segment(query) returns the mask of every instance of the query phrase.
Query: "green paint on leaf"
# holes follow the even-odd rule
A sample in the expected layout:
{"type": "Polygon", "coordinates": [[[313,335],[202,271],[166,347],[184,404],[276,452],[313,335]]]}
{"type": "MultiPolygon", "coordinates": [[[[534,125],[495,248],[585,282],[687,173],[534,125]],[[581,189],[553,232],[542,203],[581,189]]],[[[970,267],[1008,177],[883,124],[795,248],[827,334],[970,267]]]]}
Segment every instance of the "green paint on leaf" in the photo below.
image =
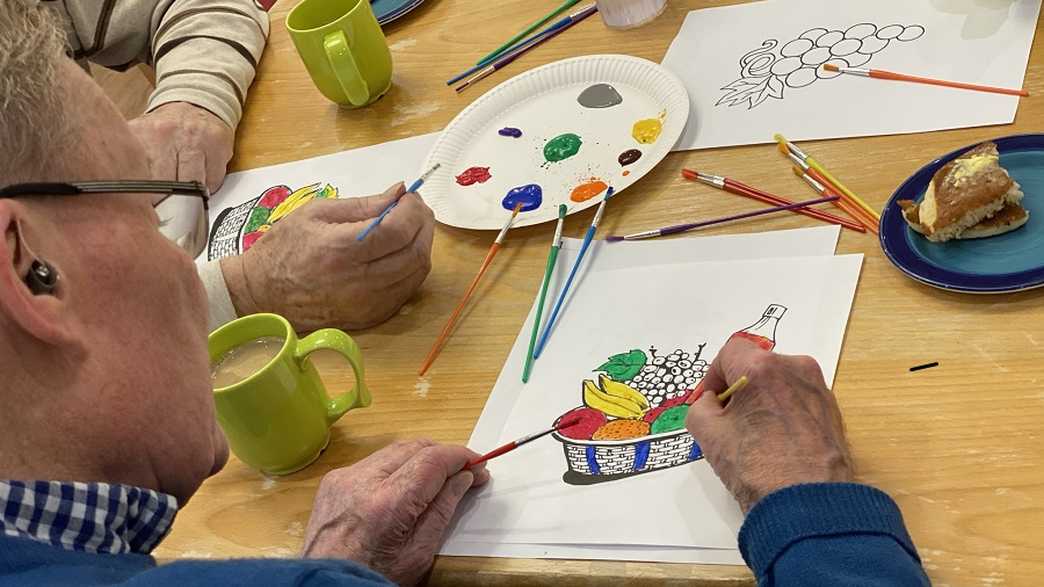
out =
{"type": "Polygon", "coordinates": [[[628,352],[615,355],[610,357],[607,362],[593,370],[596,372],[603,372],[612,379],[616,381],[623,382],[630,380],[638,374],[648,361],[647,355],[641,349],[635,349],[628,352]]]}
{"type": "Polygon", "coordinates": [[[251,212],[249,219],[244,229],[244,234],[256,231],[257,230],[266,223],[271,213],[270,209],[262,207],[255,207],[251,212]]]}

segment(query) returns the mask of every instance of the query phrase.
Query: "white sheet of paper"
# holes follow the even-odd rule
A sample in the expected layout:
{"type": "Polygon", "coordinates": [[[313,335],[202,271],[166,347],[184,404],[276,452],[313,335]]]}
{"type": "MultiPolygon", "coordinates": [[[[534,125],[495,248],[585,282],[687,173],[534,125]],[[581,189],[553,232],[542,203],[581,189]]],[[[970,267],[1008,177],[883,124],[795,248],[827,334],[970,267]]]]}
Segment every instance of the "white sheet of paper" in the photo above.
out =
{"type": "Polygon", "coordinates": [[[692,103],[689,120],[675,151],[771,142],[774,133],[783,133],[790,141],[907,133],[1012,123],[1018,106],[1018,97],[828,73],[816,67],[826,59],[844,59],[834,64],[888,70],[923,77],[1021,89],[1040,9],[1040,0],[935,0],[931,1],[881,0],[866,2],[827,0],[768,0],[690,12],[662,62],[685,82],[692,103]],[[731,92],[723,88],[731,84],[738,90],[732,96],[735,106],[718,102],[731,92]]]}
{"type": "Polygon", "coordinates": [[[474,556],[504,558],[520,558],[637,561],[698,564],[745,565],[739,550],[730,549],[707,549],[676,547],[660,547],[621,545],[520,544],[486,543],[477,543],[448,541],[440,554],[446,556],[474,556]]]}
{"type": "MultiPolygon", "coordinates": [[[[284,185],[293,190],[318,183],[329,184],[338,190],[340,198],[367,196],[380,193],[400,180],[408,184],[417,178],[413,176],[421,166],[439,133],[423,135],[286,163],[229,174],[220,190],[212,195],[210,203],[211,237],[217,232],[228,235],[228,246],[222,250],[226,254],[240,254],[244,227],[252,207],[244,205],[257,199],[267,190],[275,186],[284,185]],[[226,214],[226,229],[218,221],[224,210],[233,209],[241,205],[240,211],[226,214]]],[[[200,260],[206,260],[208,255],[205,251],[200,260]]]]}
{"type": "MultiPolygon", "coordinates": [[[[829,382],[833,377],[863,257],[856,255],[839,257],[810,257],[642,267],[589,273],[536,368],[528,385],[520,384],[521,365],[528,342],[529,324],[524,325],[490,400],[518,398],[495,443],[471,448],[482,451],[550,425],[558,416],[582,404],[580,381],[593,377],[591,370],[613,354],[655,346],[665,353],[677,348],[691,350],[706,342],[705,357],[708,361],[732,333],[757,321],[769,303],[788,307],[776,335],[780,352],[808,354],[818,359],[829,382]]],[[[596,485],[570,485],[562,481],[566,466],[561,443],[549,438],[490,462],[493,481],[463,504],[451,539],[461,542],[615,544],[734,549],[742,517],[734,502],[704,460],[596,485]]]]}

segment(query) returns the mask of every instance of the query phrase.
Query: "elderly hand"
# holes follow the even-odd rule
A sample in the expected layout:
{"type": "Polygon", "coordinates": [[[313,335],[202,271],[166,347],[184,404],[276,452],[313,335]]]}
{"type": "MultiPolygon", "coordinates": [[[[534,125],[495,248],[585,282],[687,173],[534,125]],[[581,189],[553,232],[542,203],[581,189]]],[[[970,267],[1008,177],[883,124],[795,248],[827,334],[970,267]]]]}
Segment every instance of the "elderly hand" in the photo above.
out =
{"type": "Polygon", "coordinates": [[[841,415],[832,392],[827,388],[818,364],[810,357],[780,355],[765,351],[744,339],[734,338],[725,345],[699,387],[705,392],[689,407],[686,424],[713,469],[746,513],[759,500],[772,492],[794,484],[820,482],[847,482],[853,479],[852,460],[846,443],[841,415]],[[748,386],[731,397],[723,408],[715,396],[743,375],[751,379],[748,386]]]}
{"type": "Polygon", "coordinates": [[[482,485],[489,480],[489,473],[483,466],[465,470],[466,464],[478,455],[463,447],[445,446],[422,440],[392,445],[349,467],[333,470],[324,477],[319,487],[305,537],[304,556],[311,558],[345,558],[364,564],[400,585],[413,585],[419,583],[431,567],[445,531],[461,499],[470,488],[482,485]]]}
{"type": "Polygon", "coordinates": [[[278,222],[243,255],[222,259],[222,269],[234,304],[240,316],[262,311],[284,315],[297,329],[306,331],[326,327],[338,327],[351,330],[369,327],[388,319],[416,292],[430,271],[434,223],[433,213],[416,194],[404,194],[390,214],[361,242],[355,239],[385,207],[405,191],[400,182],[380,195],[363,198],[313,200],[278,222]]]}
{"type": "Polygon", "coordinates": [[[128,123],[131,129],[143,144],[150,161],[151,170],[154,178],[163,180],[198,181],[205,183],[211,192],[217,192],[225,178],[227,165],[233,155],[234,131],[225,122],[207,110],[185,102],[173,102],[161,106],[128,123]]]}

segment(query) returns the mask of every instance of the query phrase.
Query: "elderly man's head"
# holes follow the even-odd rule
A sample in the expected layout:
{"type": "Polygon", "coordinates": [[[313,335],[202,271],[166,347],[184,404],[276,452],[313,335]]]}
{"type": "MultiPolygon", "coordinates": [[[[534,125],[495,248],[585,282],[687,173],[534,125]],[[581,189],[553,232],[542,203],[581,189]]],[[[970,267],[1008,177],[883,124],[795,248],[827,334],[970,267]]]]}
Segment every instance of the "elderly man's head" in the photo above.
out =
{"type": "MultiPolygon", "coordinates": [[[[206,300],[190,257],[160,234],[151,196],[145,194],[85,196],[34,196],[0,200],[0,361],[0,403],[0,478],[41,479],[123,482],[158,489],[187,500],[206,476],[222,467],[228,450],[213,417],[206,353],[206,300]],[[36,295],[24,281],[34,259],[45,259],[61,275],[55,292],[36,295]]],[[[2,0],[0,14],[0,186],[26,182],[59,182],[150,178],[148,161],[121,116],[96,84],[64,55],[62,36],[36,1],[2,0]]]]}

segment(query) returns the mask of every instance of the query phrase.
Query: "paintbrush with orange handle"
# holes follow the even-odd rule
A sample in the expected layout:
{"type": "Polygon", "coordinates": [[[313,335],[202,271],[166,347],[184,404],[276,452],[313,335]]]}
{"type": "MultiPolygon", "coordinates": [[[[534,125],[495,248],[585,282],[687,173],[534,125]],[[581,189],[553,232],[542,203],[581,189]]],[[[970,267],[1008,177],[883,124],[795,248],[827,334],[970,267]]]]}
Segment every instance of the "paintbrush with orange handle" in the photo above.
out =
{"type": "Polygon", "coordinates": [[[448,338],[456,322],[468,301],[476,289],[481,279],[491,264],[494,258],[501,248],[508,231],[521,210],[524,203],[520,202],[515,206],[511,215],[492,244],[479,270],[460,301],[454,310],[426,358],[419,372],[421,376],[425,374],[437,357],[442,347],[448,338]]]}
{"type": "Polygon", "coordinates": [[[841,67],[827,63],[822,66],[826,71],[873,78],[916,83],[961,89],[983,92],[1026,97],[1030,96],[1026,89],[1013,89],[951,81],[916,76],[883,70],[866,68],[848,67],[841,67]]]}

